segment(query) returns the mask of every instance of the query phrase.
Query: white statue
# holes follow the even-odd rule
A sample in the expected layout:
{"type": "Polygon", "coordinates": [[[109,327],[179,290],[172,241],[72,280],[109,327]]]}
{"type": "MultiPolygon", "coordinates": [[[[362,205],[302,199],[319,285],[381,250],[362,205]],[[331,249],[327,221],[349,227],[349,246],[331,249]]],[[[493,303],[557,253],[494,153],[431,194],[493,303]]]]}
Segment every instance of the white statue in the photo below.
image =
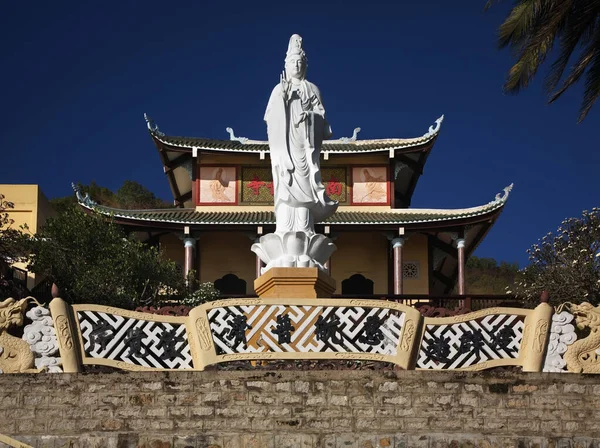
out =
{"type": "Polygon", "coordinates": [[[325,111],[318,88],[305,79],[307,65],[301,37],[295,33],[290,39],[285,62],[285,70],[280,77],[280,82],[272,91],[264,117],[267,124],[274,187],[276,232],[262,237],[252,248],[266,264],[265,271],[275,266],[288,267],[317,267],[324,269],[323,264],[336,248],[328,238],[314,233],[314,223],[328,218],[336,211],[338,203],[327,197],[321,178],[320,167],[320,152],[322,141],[331,137],[331,129],[325,118],[325,111]]]}

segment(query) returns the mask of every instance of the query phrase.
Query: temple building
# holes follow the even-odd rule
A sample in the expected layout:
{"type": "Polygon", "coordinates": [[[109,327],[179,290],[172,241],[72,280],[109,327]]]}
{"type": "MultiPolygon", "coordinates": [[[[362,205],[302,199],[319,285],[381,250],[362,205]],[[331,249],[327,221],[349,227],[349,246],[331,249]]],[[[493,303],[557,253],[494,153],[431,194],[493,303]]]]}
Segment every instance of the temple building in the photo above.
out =
{"type": "MultiPolygon", "coordinates": [[[[45,223],[47,219],[56,215],[55,211],[38,184],[0,184],[0,194],[5,195],[5,200],[12,203],[13,207],[5,210],[12,223],[10,227],[18,230],[24,227],[29,234],[36,234],[45,223]]],[[[27,270],[27,263],[23,262],[16,262],[11,264],[13,279],[18,282],[31,291],[40,292],[36,288],[44,278],[27,270]]]]}
{"type": "MultiPolygon", "coordinates": [[[[490,203],[465,209],[424,209],[410,208],[412,196],[441,129],[443,115],[420,137],[361,140],[356,128],[352,137],[324,141],[321,150],[321,173],[327,196],[340,202],[338,209],[332,217],[315,226],[316,231],[332,238],[338,248],[325,266],[337,283],[336,295],[405,294],[441,296],[456,292],[465,294],[464,264],[499,217],[512,186],[507,187],[490,203]]],[[[193,269],[201,282],[211,281],[226,295],[254,295],[253,281],[260,275],[261,261],[249,248],[260,236],[274,231],[273,186],[268,142],[236,137],[233,130],[228,128],[229,140],[171,136],[165,134],[146,116],[149,133],[157,149],[174,198],[174,208],[157,210],[122,210],[103,206],[77,192],[80,206],[98,213],[112,215],[117,222],[140,234],[151,243],[158,244],[166,255],[180,265],[184,274],[193,269]]]]}

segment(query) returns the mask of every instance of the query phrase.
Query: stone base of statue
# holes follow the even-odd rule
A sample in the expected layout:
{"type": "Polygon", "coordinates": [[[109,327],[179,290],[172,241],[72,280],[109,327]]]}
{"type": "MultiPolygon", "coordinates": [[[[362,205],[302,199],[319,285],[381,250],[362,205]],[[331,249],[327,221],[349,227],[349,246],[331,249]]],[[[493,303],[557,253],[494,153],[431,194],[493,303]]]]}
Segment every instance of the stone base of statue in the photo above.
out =
{"type": "Polygon", "coordinates": [[[323,235],[314,233],[311,234],[298,231],[290,231],[283,233],[273,233],[262,236],[259,240],[259,242],[252,245],[251,250],[256,253],[266,266],[262,269],[261,273],[266,273],[271,269],[277,267],[319,268],[320,270],[325,271],[324,265],[336,249],[335,245],[331,239],[323,235]]]}
{"type": "Polygon", "coordinates": [[[330,298],[336,288],[335,280],[322,270],[317,268],[293,268],[275,267],[270,269],[254,281],[254,289],[260,298],[330,298]]]}

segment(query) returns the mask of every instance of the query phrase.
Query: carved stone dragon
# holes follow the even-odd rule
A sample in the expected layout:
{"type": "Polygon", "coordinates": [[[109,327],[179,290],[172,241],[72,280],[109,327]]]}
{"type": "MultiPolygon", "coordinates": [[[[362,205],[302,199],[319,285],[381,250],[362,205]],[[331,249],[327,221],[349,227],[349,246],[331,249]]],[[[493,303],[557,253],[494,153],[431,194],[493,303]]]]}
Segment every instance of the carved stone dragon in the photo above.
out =
{"type": "Polygon", "coordinates": [[[585,302],[580,304],[568,304],[567,306],[571,312],[575,317],[576,325],[580,329],[590,328],[590,334],[585,338],[576,341],[568,347],[564,355],[568,371],[578,373],[600,373],[600,306],[596,307],[589,303],[585,302]]]}
{"type": "Polygon", "coordinates": [[[13,298],[9,298],[0,303],[0,371],[3,373],[38,373],[43,370],[34,368],[35,364],[34,355],[31,350],[29,345],[26,341],[11,335],[7,332],[8,328],[16,326],[22,326],[24,322],[24,314],[27,308],[28,302],[35,299],[29,297],[17,301],[13,298]]]}

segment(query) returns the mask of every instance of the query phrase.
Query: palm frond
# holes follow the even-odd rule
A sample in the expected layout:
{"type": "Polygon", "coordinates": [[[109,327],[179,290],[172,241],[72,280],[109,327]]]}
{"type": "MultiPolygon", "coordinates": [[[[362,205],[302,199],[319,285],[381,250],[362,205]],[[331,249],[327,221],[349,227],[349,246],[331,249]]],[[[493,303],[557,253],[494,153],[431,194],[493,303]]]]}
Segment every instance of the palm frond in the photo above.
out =
{"type": "Polygon", "coordinates": [[[512,9],[508,16],[499,28],[499,39],[498,43],[500,48],[504,48],[508,46],[519,48],[528,37],[535,23],[539,20],[539,16],[544,7],[545,0],[518,0],[518,4],[512,9]]]}
{"type": "Polygon", "coordinates": [[[494,2],[495,1],[499,3],[502,0],[488,0],[485,5],[484,8],[484,12],[486,12],[491,7],[494,2]]]}
{"type": "Polygon", "coordinates": [[[585,118],[600,95],[600,30],[597,30],[597,45],[595,46],[594,53],[591,58],[591,61],[585,76],[586,76],[585,89],[582,104],[579,115],[578,122],[582,122],[585,118]]]}
{"type": "Polygon", "coordinates": [[[600,50],[600,31],[598,29],[596,38],[588,44],[578,59],[576,63],[567,77],[563,82],[561,88],[551,94],[549,101],[550,104],[557,99],[570,87],[579,80],[584,73],[586,69],[593,62],[595,54],[597,54],[600,50]]]}
{"type": "MultiPolygon", "coordinates": [[[[521,47],[517,57],[517,62],[511,69],[504,87],[505,92],[516,93],[522,88],[527,87],[529,83],[533,78],[544,61],[552,48],[557,35],[564,29],[571,6],[574,0],[563,0],[557,3],[551,2],[546,2],[546,5],[538,10],[538,15],[532,18],[533,22],[529,28],[527,34],[523,36],[524,43],[518,43],[521,47]]],[[[511,46],[515,46],[514,42],[511,46]]]]}
{"type": "MultiPolygon", "coordinates": [[[[585,90],[580,112],[579,121],[583,120],[600,95],[600,0],[515,0],[512,9],[498,30],[498,44],[500,48],[510,47],[516,61],[509,71],[503,90],[508,93],[516,93],[528,86],[551,51],[555,42],[559,42],[560,52],[550,68],[545,80],[546,91],[550,93],[549,102],[553,102],[585,75],[585,90]],[[571,59],[577,53],[578,57],[561,86],[557,89],[571,59]]],[[[501,0],[486,0],[485,10],[501,0]]]]}
{"type": "Polygon", "coordinates": [[[550,35],[546,37],[546,41],[539,42],[537,46],[529,45],[524,48],[520,54],[517,61],[510,69],[504,87],[505,93],[517,93],[522,89],[528,86],[530,81],[532,80],[540,66],[544,61],[554,42],[554,36],[550,35]]]}
{"type": "Polygon", "coordinates": [[[559,55],[552,65],[545,81],[545,87],[547,92],[552,92],[556,87],[562,77],[568,63],[577,47],[588,43],[593,36],[594,32],[598,25],[597,17],[600,12],[600,2],[595,0],[586,0],[587,5],[581,0],[577,3],[577,8],[573,8],[566,21],[565,26],[560,35],[560,45],[561,51],[559,55]]]}

